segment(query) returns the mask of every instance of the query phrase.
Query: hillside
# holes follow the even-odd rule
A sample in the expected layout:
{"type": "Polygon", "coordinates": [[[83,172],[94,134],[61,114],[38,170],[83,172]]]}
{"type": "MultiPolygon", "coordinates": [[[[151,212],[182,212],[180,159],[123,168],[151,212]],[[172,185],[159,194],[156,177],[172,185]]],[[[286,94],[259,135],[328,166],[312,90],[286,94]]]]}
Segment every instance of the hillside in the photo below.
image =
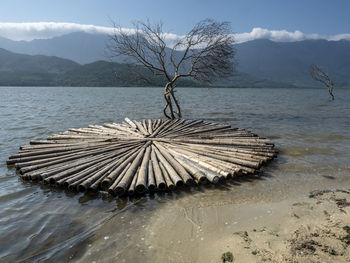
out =
{"type": "Polygon", "coordinates": [[[262,78],[255,77],[246,73],[238,72],[234,72],[233,76],[229,77],[225,79],[221,79],[217,80],[211,84],[211,86],[216,87],[240,88],[267,88],[265,87],[272,88],[286,88],[295,87],[294,85],[287,83],[280,82],[262,78]]]}
{"type": "Polygon", "coordinates": [[[80,66],[79,64],[70,60],[60,58],[52,56],[52,57],[41,55],[37,55],[33,56],[29,55],[12,53],[4,49],[0,48],[0,72],[31,72],[40,73],[45,72],[55,74],[63,73],[74,69],[80,66]]]}
{"type": "Polygon", "coordinates": [[[293,42],[275,42],[268,40],[256,40],[237,45],[237,52],[238,70],[260,78],[266,78],[271,80],[289,83],[295,85],[305,85],[312,86],[316,83],[310,78],[309,71],[310,64],[316,64],[328,72],[332,79],[336,82],[338,86],[343,86],[350,83],[350,41],[344,40],[337,41],[317,40],[312,40],[293,42]]]}
{"type": "MultiPolygon", "coordinates": [[[[308,71],[311,64],[317,64],[329,73],[338,86],[350,86],[350,41],[344,40],[337,41],[317,40],[309,40],[293,42],[275,42],[268,40],[261,39],[246,42],[235,45],[236,49],[237,71],[251,76],[256,79],[280,83],[286,83],[299,86],[320,86],[311,79],[308,71]]],[[[72,60],[82,64],[90,63],[101,60],[108,60],[108,56],[105,49],[108,37],[102,34],[90,34],[81,32],[77,32],[50,39],[44,39],[29,41],[13,41],[0,37],[0,47],[14,52],[34,55],[39,54],[51,56],[56,56],[72,60]]],[[[119,59],[119,63],[124,62],[119,59]]],[[[252,81],[250,79],[246,85],[252,81]]]]}
{"type": "MultiPolygon", "coordinates": [[[[70,60],[54,57],[39,55],[33,56],[13,53],[0,48],[0,86],[103,86],[107,87],[130,86],[164,86],[166,80],[159,76],[155,76],[151,73],[140,67],[131,66],[126,64],[122,64],[103,61],[99,61],[85,65],[81,65],[70,60]]],[[[198,86],[199,84],[190,80],[183,80],[177,84],[183,86],[198,86]]]]}
{"type": "Polygon", "coordinates": [[[51,57],[40,55],[33,56],[13,53],[0,48],[0,86],[41,86],[52,85],[55,77],[60,74],[63,74],[69,71],[81,67],[78,63],[68,60],[56,57],[51,57]]]}
{"type": "Polygon", "coordinates": [[[91,63],[100,60],[107,60],[108,58],[105,54],[106,43],[108,40],[108,36],[101,34],[90,34],[81,32],[77,32],[49,39],[37,39],[30,41],[14,41],[1,37],[0,38],[0,47],[13,52],[34,55],[40,54],[50,56],[55,56],[72,60],[81,64],[91,63]]]}
{"type": "MultiPolygon", "coordinates": [[[[98,61],[89,64],[83,65],[71,71],[58,75],[55,79],[55,85],[66,86],[92,86],[115,87],[142,86],[164,86],[166,82],[165,78],[159,76],[155,76],[151,73],[142,68],[133,66],[126,64],[113,63],[104,61],[98,61]]],[[[182,80],[177,84],[180,86],[198,86],[199,84],[189,80],[182,80]]]]}

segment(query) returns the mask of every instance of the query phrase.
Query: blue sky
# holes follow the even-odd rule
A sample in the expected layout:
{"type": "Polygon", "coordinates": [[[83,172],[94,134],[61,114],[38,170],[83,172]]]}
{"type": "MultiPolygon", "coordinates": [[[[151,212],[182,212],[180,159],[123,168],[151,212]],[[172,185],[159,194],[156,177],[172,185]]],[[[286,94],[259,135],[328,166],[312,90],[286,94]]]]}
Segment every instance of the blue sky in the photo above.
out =
{"type": "Polygon", "coordinates": [[[168,29],[177,34],[184,34],[195,22],[208,17],[232,22],[233,30],[238,33],[249,32],[255,27],[260,27],[268,29],[293,31],[299,30],[306,34],[316,33],[324,35],[331,35],[345,33],[349,33],[350,19],[350,0],[295,0],[291,1],[281,0],[230,0],[211,0],[179,0],[175,1],[163,0],[79,0],[1,0],[0,9],[0,22],[71,22],[83,24],[91,24],[101,26],[109,26],[111,18],[126,27],[131,27],[131,20],[142,20],[149,18],[156,21],[162,20],[168,29]]]}

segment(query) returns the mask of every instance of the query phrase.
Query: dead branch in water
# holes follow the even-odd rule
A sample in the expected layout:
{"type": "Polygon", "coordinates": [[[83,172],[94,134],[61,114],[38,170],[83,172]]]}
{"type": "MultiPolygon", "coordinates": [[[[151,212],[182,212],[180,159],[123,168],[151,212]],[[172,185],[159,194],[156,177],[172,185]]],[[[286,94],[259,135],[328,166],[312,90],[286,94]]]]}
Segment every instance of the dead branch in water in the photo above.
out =
{"type": "Polygon", "coordinates": [[[313,79],[322,83],[328,88],[328,91],[331,97],[331,100],[334,100],[334,96],[333,91],[334,87],[334,83],[332,82],[327,74],[317,66],[313,64],[310,68],[310,73],[313,79]]]}

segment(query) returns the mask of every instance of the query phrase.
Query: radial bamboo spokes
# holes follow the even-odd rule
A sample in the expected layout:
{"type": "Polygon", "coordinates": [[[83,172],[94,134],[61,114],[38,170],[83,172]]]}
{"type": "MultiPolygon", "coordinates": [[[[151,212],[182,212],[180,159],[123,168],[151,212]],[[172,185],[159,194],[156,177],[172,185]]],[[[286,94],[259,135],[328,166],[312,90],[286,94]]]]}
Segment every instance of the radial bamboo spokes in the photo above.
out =
{"type": "Polygon", "coordinates": [[[66,187],[70,190],[96,192],[100,190],[108,191],[113,196],[119,195],[141,193],[148,191],[159,191],[183,186],[210,182],[214,184],[237,175],[257,173],[262,165],[278,155],[272,142],[248,131],[232,128],[228,125],[224,125],[197,120],[187,120],[179,119],[162,121],[161,119],[137,121],[125,118],[125,122],[120,124],[114,123],[101,125],[90,125],[86,128],[70,129],[60,134],[53,135],[44,140],[31,141],[29,145],[21,146],[19,152],[9,157],[7,164],[14,165],[20,173],[20,177],[25,180],[41,181],[58,186],[66,187]]]}

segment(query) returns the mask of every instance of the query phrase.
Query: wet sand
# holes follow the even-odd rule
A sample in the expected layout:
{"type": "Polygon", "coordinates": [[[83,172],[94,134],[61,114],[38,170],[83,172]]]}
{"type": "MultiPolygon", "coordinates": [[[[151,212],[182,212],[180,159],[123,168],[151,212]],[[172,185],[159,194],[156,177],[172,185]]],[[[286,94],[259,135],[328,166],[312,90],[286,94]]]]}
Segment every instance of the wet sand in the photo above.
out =
{"type": "MultiPolygon", "coordinates": [[[[231,252],[236,262],[348,262],[350,258],[350,190],[335,188],[339,190],[324,190],[310,191],[307,186],[288,192],[288,197],[284,196],[285,192],[273,192],[273,185],[268,193],[251,193],[248,189],[253,189],[256,184],[261,186],[261,182],[253,179],[249,182],[245,181],[243,185],[228,185],[221,189],[209,187],[203,187],[202,191],[194,191],[189,189],[187,193],[180,192],[162,197],[152,211],[137,212],[145,203],[145,198],[135,199],[132,207],[135,217],[129,217],[122,213],[101,226],[90,241],[92,245],[84,253],[72,258],[75,262],[111,262],[116,259],[121,262],[168,262],[223,262],[221,258],[223,253],[231,252]],[[123,237],[113,232],[113,227],[123,222],[124,233],[123,237]],[[238,190],[242,188],[246,191],[246,196],[238,190]],[[103,259],[99,257],[104,250],[103,259]],[[140,206],[135,210],[134,205],[140,206]]],[[[270,183],[274,181],[271,177],[265,182],[270,183]]],[[[323,184],[322,189],[326,189],[323,184]]]]}
{"type": "MultiPolygon", "coordinates": [[[[350,191],[344,192],[339,190],[334,192],[320,193],[312,197],[301,198],[298,202],[285,202],[277,203],[272,206],[274,211],[274,216],[266,217],[258,219],[259,223],[242,226],[238,232],[234,230],[230,236],[223,239],[212,245],[217,248],[222,252],[231,251],[236,262],[350,262],[350,191]]],[[[209,260],[210,252],[204,258],[209,259],[208,262],[218,262],[218,260],[212,257],[209,260]]],[[[261,206],[262,212],[271,209],[271,204],[268,206],[261,206]]],[[[249,212],[243,214],[249,215],[249,212]]]]}
{"type": "Polygon", "coordinates": [[[167,218],[153,218],[148,231],[153,234],[147,237],[147,245],[151,246],[159,252],[155,257],[155,262],[222,262],[221,255],[226,252],[231,252],[236,262],[349,262],[350,258],[350,190],[344,191],[337,190],[333,192],[319,192],[313,196],[306,195],[292,200],[285,200],[278,202],[266,202],[235,204],[226,203],[211,205],[202,204],[198,207],[174,207],[170,204],[162,209],[169,210],[167,218]],[[177,214],[173,211],[177,209],[177,214]]]}

